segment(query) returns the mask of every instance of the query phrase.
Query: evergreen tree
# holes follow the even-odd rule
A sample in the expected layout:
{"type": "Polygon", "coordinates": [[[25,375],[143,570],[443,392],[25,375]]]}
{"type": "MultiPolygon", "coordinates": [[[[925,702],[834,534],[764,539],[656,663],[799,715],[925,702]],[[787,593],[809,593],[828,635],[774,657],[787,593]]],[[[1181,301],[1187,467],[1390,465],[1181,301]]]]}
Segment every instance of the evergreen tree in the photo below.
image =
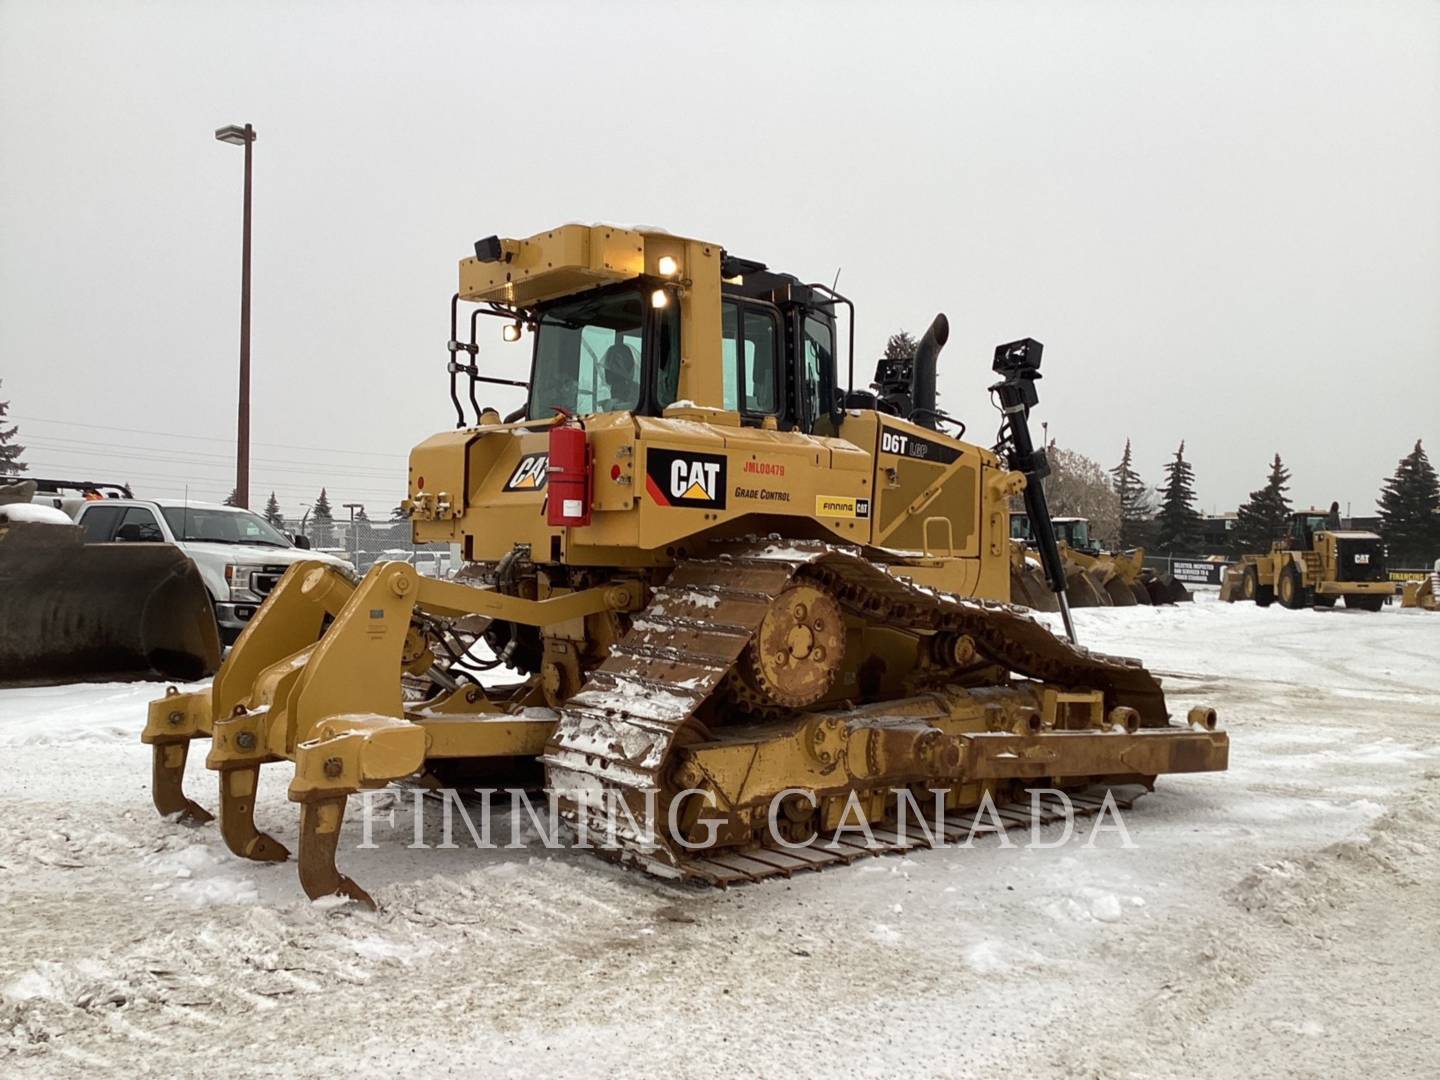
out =
{"type": "Polygon", "coordinates": [[[1171,463],[1165,467],[1166,481],[1163,487],[1161,504],[1156,517],[1156,546],[1161,552],[1169,555],[1194,553],[1201,543],[1201,517],[1195,509],[1194,476],[1192,467],[1184,458],[1184,444],[1182,440],[1171,463]]]}
{"type": "Polygon", "coordinates": [[[1149,534],[1149,525],[1153,510],[1148,489],[1133,466],[1131,442],[1128,437],[1120,463],[1109,471],[1112,478],[1111,485],[1120,502],[1120,517],[1117,543],[1120,550],[1127,550],[1143,545],[1149,534]]]}
{"type": "Polygon", "coordinates": [[[236,507],[240,506],[238,488],[233,488],[223,501],[226,506],[236,507]]]}
{"type": "Polygon", "coordinates": [[[1290,476],[1278,453],[1274,457],[1266,485],[1261,489],[1251,492],[1247,501],[1239,507],[1235,527],[1235,541],[1241,553],[1263,553],[1269,550],[1273,541],[1284,534],[1291,511],[1291,505],[1285,494],[1290,476]]]}
{"type": "Polygon", "coordinates": [[[12,424],[7,430],[4,422],[8,414],[10,405],[9,400],[0,402],[0,474],[15,475],[26,472],[29,468],[20,458],[26,447],[13,441],[18,432],[18,428],[12,424]]]}
{"type": "Polygon", "coordinates": [[[333,526],[334,522],[332,508],[325,488],[322,487],[320,494],[312,509],[310,520],[315,544],[320,547],[333,545],[334,535],[333,526]]]}
{"type": "Polygon", "coordinates": [[[1381,528],[1391,565],[1403,567],[1429,567],[1440,554],[1440,481],[1423,448],[1421,441],[1417,440],[1413,451],[1400,461],[1393,476],[1385,482],[1378,504],[1382,523],[1381,528]]]}
{"type": "Polygon", "coordinates": [[[270,524],[278,529],[284,527],[284,519],[275,494],[272,490],[263,511],[264,519],[270,524]]]}
{"type": "Polygon", "coordinates": [[[884,352],[884,358],[890,360],[914,358],[918,347],[918,341],[907,331],[902,330],[889,337],[884,352]]]}

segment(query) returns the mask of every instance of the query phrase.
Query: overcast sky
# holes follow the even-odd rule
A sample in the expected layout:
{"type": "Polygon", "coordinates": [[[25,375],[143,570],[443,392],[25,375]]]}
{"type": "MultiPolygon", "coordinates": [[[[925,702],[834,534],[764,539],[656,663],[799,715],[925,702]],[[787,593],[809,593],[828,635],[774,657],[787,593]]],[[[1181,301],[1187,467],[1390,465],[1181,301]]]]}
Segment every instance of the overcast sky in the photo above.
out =
{"type": "MultiPolygon", "coordinates": [[[[213,141],[220,124],[256,124],[253,503],[273,489],[294,515],[326,485],[333,503],[361,501],[378,517],[402,498],[409,446],[453,423],[443,367],[456,264],[480,235],[522,236],[570,220],[658,224],[813,280],[834,277],[858,305],[857,367],[867,379],[887,335],[947,312],[953,333],[941,363],[942,403],[988,445],[997,423],[985,393],[994,344],[1027,335],[1046,343],[1040,414],[1058,441],[1112,466],[1128,435],[1149,483],[1183,438],[1205,511],[1230,509],[1263,479],[1276,450],[1293,470],[1293,499],[1372,514],[1375,491],[1418,437],[1440,459],[1440,3],[711,4],[96,4],[0,0],[0,375],[35,473],[128,479],[143,492],[220,499],[233,485],[242,150],[213,141]]],[[[524,357],[494,341],[481,358],[495,373],[523,378],[524,357]]]]}

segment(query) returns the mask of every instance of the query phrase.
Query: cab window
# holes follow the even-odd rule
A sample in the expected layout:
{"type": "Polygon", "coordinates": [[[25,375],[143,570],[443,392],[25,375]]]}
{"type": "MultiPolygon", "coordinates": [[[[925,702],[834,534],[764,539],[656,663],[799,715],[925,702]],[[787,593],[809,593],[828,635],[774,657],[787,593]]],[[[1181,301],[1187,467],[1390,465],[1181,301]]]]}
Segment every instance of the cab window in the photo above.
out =
{"type": "Polygon", "coordinates": [[[722,305],[722,407],[728,410],[738,410],[737,374],[738,368],[737,359],[741,317],[739,304],[727,302],[722,305]]]}
{"type": "Polygon", "coordinates": [[[655,363],[655,403],[659,412],[677,400],[681,360],[679,307],[675,303],[654,312],[655,322],[654,347],[655,363]]]}
{"type": "Polygon", "coordinates": [[[634,410],[640,403],[642,350],[645,307],[640,292],[625,290],[552,306],[541,317],[538,330],[529,414],[531,419],[549,418],[559,407],[577,415],[634,410]]]}
{"type": "Polygon", "coordinates": [[[120,542],[162,542],[164,538],[153,511],[144,507],[129,507],[124,511],[124,515],[120,520],[114,539],[120,542]]]}
{"type": "Polygon", "coordinates": [[[777,346],[780,325],[772,313],[748,308],[745,312],[744,333],[744,353],[740,362],[741,412],[773,415],[778,409],[776,386],[777,359],[777,346]]]}
{"type": "Polygon", "coordinates": [[[83,530],[85,543],[100,543],[112,541],[121,518],[127,508],[118,506],[91,505],[87,506],[80,516],[80,524],[83,530]]]}
{"type": "Polygon", "coordinates": [[[723,407],[753,416],[775,414],[779,407],[778,380],[779,322],[772,310],[727,300],[722,306],[723,407]]]}
{"type": "Polygon", "coordinates": [[[829,323],[812,315],[804,317],[803,334],[803,352],[799,383],[799,390],[803,412],[802,423],[804,430],[818,434],[835,435],[833,414],[836,379],[833,330],[829,323]]]}

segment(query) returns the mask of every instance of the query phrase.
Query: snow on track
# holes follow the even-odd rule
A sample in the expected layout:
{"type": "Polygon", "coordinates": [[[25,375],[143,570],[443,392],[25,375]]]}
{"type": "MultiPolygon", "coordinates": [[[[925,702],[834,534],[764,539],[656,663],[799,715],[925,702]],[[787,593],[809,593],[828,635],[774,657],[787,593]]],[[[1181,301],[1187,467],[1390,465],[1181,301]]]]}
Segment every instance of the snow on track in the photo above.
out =
{"type": "MultiPolygon", "coordinates": [[[[377,895],[379,914],[304,901],[292,864],[258,865],[231,858],[213,827],[191,830],[156,818],[149,802],[149,751],[136,740],[156,684],[101,684],[0,691],[0,813],[0,1065],[8,1075],[295,1076],[395,1074],[609,1076],[841,1075],[1111,1077],[1425,1075],[1439,1058],[1430,1008],[1440,996],[1440,735],[1440,615],[1389,608],[1379,614],[1221,605],[1204,592],[1193,606],[1076,611],[1082,644],[1142,658],[1163,676],[1173,713],[1211,702],[1233,738],[1230,773],[1167,778],[1126,817],[1133,849],[1111,834],[1043,850],[988,844],[863,861],[851,867],[721,893],[666,885],[583,854],[540,847],[476,851],[459,828],[455,850],[410,850],[409,802],[400,799],[395,832],[376,826],[377,850],[362,850],[352,822],[340,864],[377,895]]],[[[264,769],[256,818],[293,850],[297,818],[286,798],[287,766],[264,769]]],[[[205,805],[215,801],[200,742],[192,754],[189,789],[205,805]]]]}

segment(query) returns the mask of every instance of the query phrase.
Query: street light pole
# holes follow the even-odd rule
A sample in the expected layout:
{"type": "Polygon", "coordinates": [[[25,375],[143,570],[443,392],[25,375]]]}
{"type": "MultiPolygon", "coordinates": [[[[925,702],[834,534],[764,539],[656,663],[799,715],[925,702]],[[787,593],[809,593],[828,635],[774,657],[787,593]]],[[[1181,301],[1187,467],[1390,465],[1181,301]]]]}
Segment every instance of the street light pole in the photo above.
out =
{"type": "Polygon", "coordinates": [[[244,146],[244,182],[243,205],[239,396],[237,432],[236,505],[248,508],[250,428],[250,331],[252,154],[256,133],[252,125],[248,123],[242,127],[231,125],[216,130],[215,136],[218,141],[244,146]]]}

